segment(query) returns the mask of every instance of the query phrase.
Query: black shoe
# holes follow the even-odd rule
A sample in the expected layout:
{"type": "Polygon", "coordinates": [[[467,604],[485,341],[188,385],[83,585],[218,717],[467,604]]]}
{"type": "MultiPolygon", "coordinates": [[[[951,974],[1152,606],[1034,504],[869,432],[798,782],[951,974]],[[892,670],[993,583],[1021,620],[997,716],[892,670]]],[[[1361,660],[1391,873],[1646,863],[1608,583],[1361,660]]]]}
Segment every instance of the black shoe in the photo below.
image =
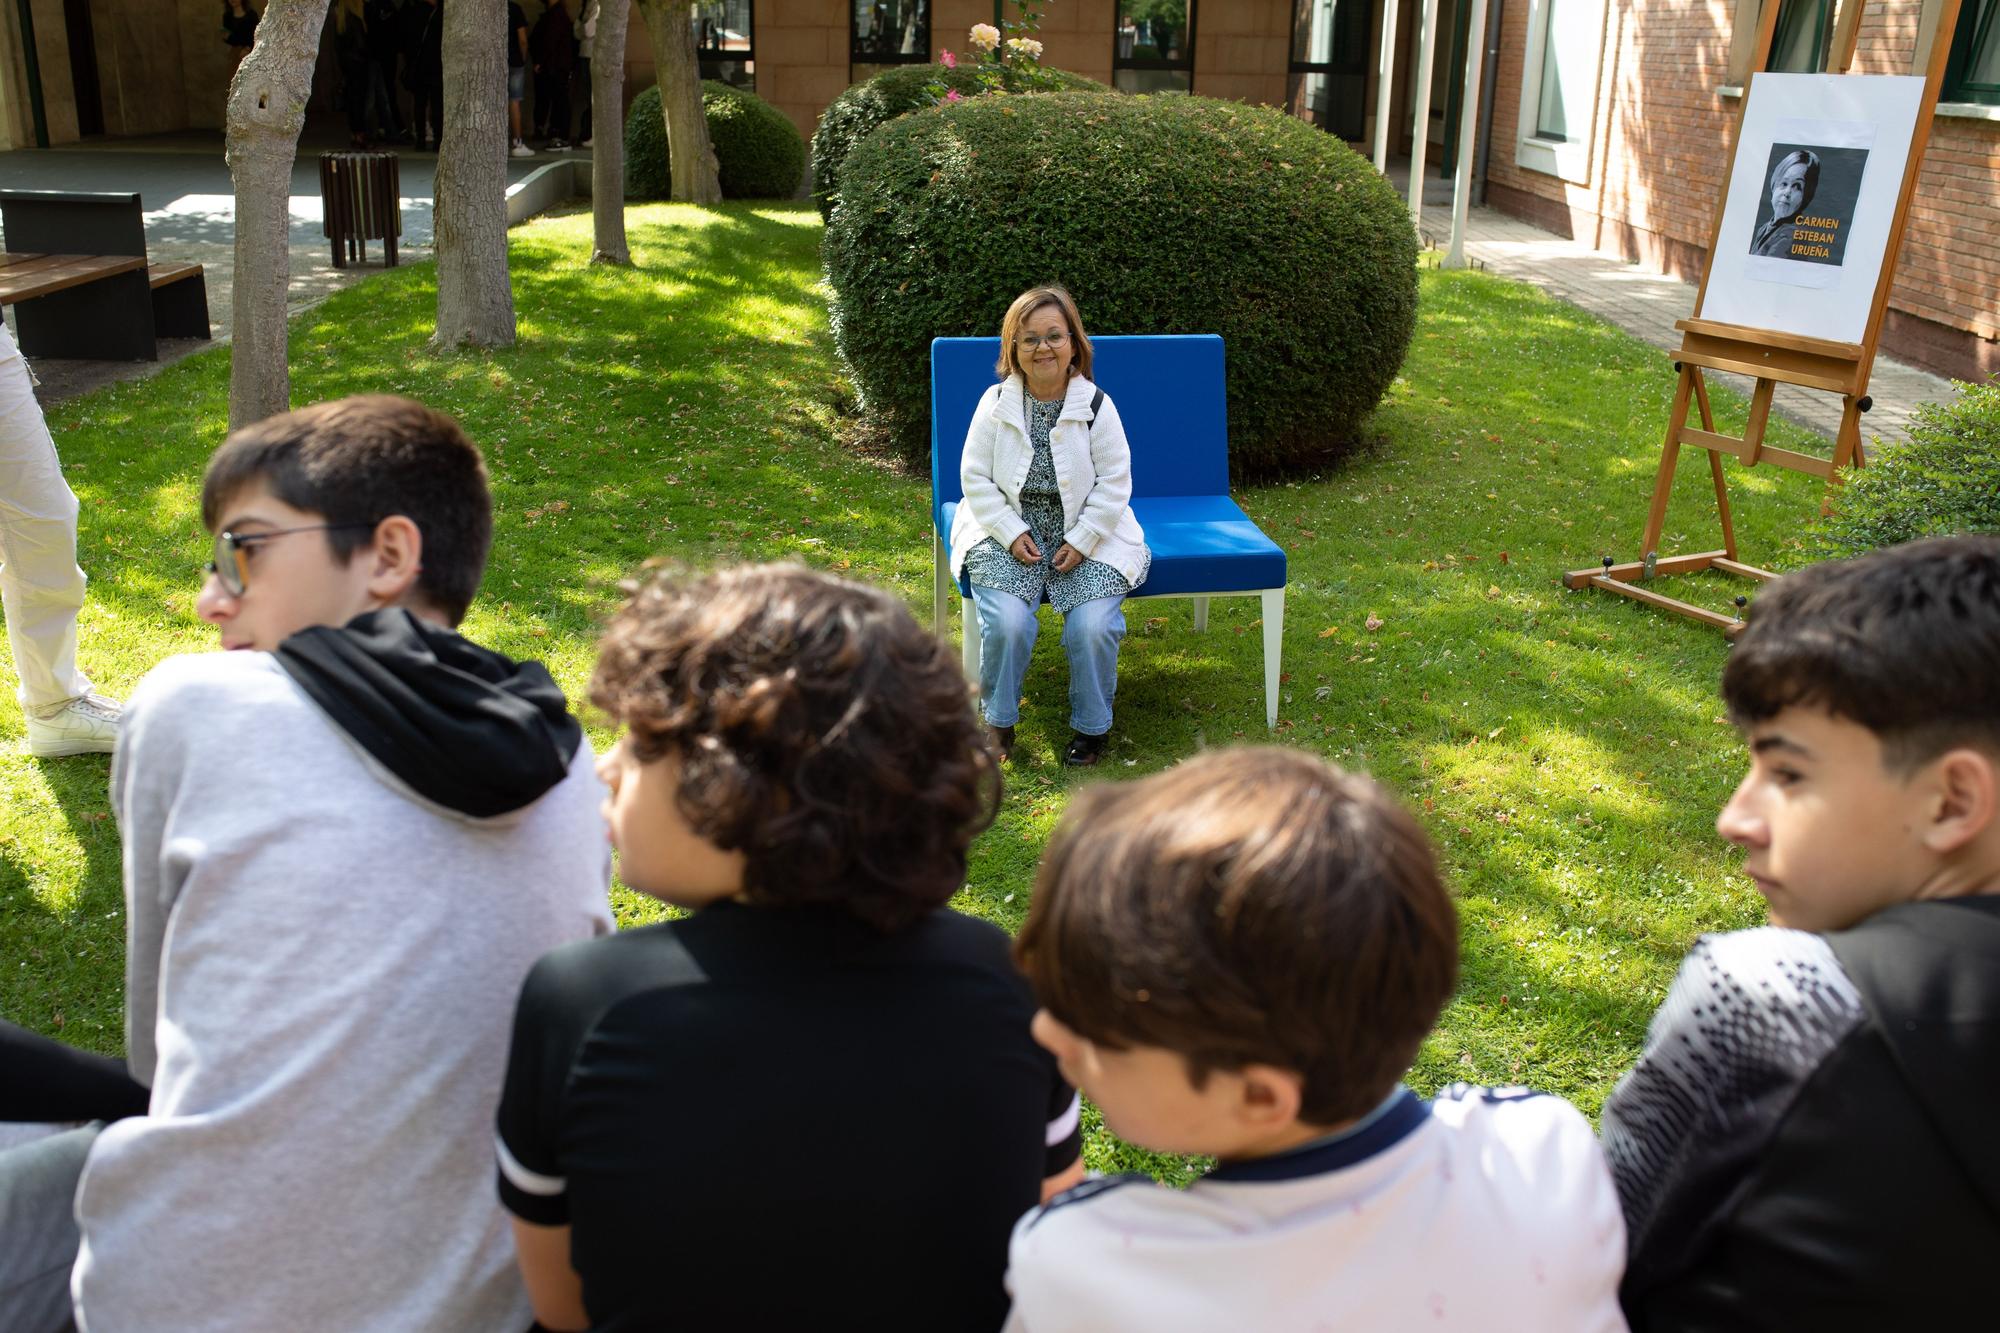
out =
{"type": "Polygon", "coordinates": [[[1109,733],[1091,736],[1080,733],[1074,733],[1064,753],[1063,761],[1066,766],[1089,767],[1098,763],[1106,747],[1109,733]]]}
{"type": "Polygon", "coordinates": [[[1004,763],[1010,761],[1015,739],[1015,726],[989,726],[988,745],[998,760],[1004,763]]]}

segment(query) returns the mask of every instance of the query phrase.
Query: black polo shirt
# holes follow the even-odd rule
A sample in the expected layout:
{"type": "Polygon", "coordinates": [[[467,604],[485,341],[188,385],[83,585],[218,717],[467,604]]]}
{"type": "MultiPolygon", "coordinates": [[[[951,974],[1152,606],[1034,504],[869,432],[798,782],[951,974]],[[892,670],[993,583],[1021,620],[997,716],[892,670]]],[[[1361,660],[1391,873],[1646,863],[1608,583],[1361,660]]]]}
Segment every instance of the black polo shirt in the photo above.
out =
{"type": "Polygon", "coordinates": [[[1038,1202],[1040,1182],[1078,1159],[1077,1097],[1028,1033],[1035,1004],[997,927],[942,909],[902,932],[883,935],[836,906],[769,908],[720,903],[683,920],[562,947],[537,964],[523,988],[499,1116],[500,1192],[507,1209],[530,1223],[572,1226],[572,1257],[595,1328],[745,1328],[998,1329],[1008,1309],[1002,1281],[1012,1223],[1038,1202]]]}

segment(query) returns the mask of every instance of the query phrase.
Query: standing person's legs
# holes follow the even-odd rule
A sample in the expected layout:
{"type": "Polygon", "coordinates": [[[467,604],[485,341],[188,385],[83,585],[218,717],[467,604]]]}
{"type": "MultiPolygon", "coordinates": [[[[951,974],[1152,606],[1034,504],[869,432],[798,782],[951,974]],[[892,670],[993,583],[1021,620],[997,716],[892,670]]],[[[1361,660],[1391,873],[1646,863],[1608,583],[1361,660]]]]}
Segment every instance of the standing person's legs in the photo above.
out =
{"type": "Polygon", "coordinates": [[[20,682],[19,703],[31,715],[91,694],[92,686],[76,664],[76,617],[84,602],[86,579],[76,560],[78,502],[62,475],[54,443],[33,393],[26,365],[5,328],[0,325],[0,606],[4,606],[7,635],[20,682]]]}
{"type": "Polygon", "coordinates": [[[1070,664],[1071,729],[1084,736],[1101,736],[1111,730],[1119,646],[1126,629],[1122,608],[1123,597],[1113,596],[1079,603],[1064,619],[1063,642],[1070,664]]]}
{"type": "Polygon", "coordinates": [[[383,139],[395,139],[400,137],[403,129],[400,111],[393,89],[393,69],[380,60],[369,60],[367,74],[367,93],[368,115],[375,118],[380,107],[379,118],[383,139]]]}
{"type": "Polygon", "coordinates": [[[544,70],[534,72],[534,100],[532,137],[539,139],[547,138],[549,115],[551,107],[552,76],[544,70]]]}
{"type": "Polygon", "coordinates": [[[566,145],[569,141],[573,116],[570,94],[570,72],[566,71],[550,76],[550,105],[548,113],[549,131],[554,139],[566,145]]]}
{"type": "Polygon", "coordinates": [[[526,94],[526,67],[509,67],[508,78],[509,112],[511,136],[514,154],[520,156],[532,155],[525,147],[522,134],[522,102],[526,94]]]}
{"type": "Polygon", "coordinates": [[[583,102],[578,142],[584,148],[592,145],[592,105],[594,98],[590,58],[580,58],[577,85],[581,91],[583,102]]]}
{"type": "Polygon", "coordinates": [[[76,1191],[89,1149],[102,1126],[95,1125],[52,1135],[0,1153],[0,1327],[15,1333],[55,1333],[72,1327],[70,1276],[80,1242],[74,1211],[76,1191]]]}
{"type": "Polygon", "coordinates": [[[973,585],[972,594],[978,612],[981,649],[980,671],[981,711],[989,726],[1010,727],[1018,722],[1020,694],[1038,632],[1037,610],[1020,597],[1005,591],[973,585]]]}

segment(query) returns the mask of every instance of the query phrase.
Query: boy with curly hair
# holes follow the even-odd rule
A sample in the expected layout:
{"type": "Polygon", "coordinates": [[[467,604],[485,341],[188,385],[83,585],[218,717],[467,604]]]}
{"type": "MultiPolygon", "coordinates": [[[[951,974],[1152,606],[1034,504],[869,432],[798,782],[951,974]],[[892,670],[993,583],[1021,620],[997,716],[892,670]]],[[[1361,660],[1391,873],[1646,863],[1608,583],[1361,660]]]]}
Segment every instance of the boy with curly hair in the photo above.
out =
{"type": "Polygon", "coordinates": [[[1134,1176],[1090,1181],[1019,1222],[1009,1258],[1013,1332],[1523,1328],[1608,1333],[1624,1329],[1615,1297],[1624,1249],[1616,1195],[1587,1121],[1564,1101],[1521,1089],[1450,1088],[1426,1104],[1400,1082],[1453,990],[1458,967],[1458,917],[1415,819],[1374,783],[1287,748],[1248,748],[1207,753],[1136,783],[1098,786],[1076,796],[1048,848],[1017,953],[1041,1005],[1033,1030],[1121,1138],[1156,1151],[1216,1156],[1220,1165],[1183,1191],[1134,1176]]]}
{"type": "Polygon", "coordinates": [[[612,792],[604,813],[627,885],[690,911],[684,918],[557,950],[537,964],[522,991],[498,1124],[499,1183],[539,1321],[550,1329],[691,1327],[994,1330],[1007,1312],[1002,1273],[1009,1227],[1047,1192],[1079,1176],[1078,1099],[1028,1033],[1034,1002],[1009,960],[1006,934],[944,906],[965,880],[968,845],[994,815],[1000,782],[955,659],[888,594],[791,565],[647,581],[607,628],[591,699],[628,730],[599,767],[612,792]]]}
{"type": "Polygon", "coordinates": [[[1749,743],[1749,769],[1717,820],[1718,832],[1745,852],[1745,872],[1768,903],[1770,925],[1698,940],[1653,1021],[1642,1058],[1608,1100],[1601,1129],[1622,1198],[1632,1248],[1622,1296],[1634,1329],[1939,1329],[1992,1323],[1990,1264],[2000,1249],[2000,1142],[1990,1128],[2000,1097],[2000,538],[1972,537],[1918,542],[1786,575],[1757,600],[1723,674],[1722,695],[1749,743]]]}

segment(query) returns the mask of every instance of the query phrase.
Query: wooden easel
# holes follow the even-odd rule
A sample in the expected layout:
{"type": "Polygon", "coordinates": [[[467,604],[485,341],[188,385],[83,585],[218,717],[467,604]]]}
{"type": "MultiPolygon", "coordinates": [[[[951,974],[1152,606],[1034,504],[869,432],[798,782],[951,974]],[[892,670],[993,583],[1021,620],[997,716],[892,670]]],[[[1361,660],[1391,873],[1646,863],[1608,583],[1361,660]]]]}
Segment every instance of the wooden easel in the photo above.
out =
{"type": "MultiPolygon", "coordinates": [[[[1941,89],[1959,9],[1959,0],[1943,0],[1933,39],[1926,83],[1863,341],[1847,343],[1700,319],[1721,236],[1724,207],[1719,201],[1694,317],[1675,322],[1684,337],[1674,365],[1679,377],[1638,560],[1619,564],[1607,555],[1601,567],[1567,572],[1562,580],[1567,588],[1598,587],[1716,627],[1732,637],[1742,629],[1746,597],[1737,596],[1734,617],[1670,597],[1647,586],[1662,576],[1714,570],[1762,582],[1775,576],[1771,572],[1739,561],[1721,455],[1730,454],[1746,466],[1769,463],[1826,480],[1823,514],[1844,469],[1865,464],[1859,417],[1871,407],[1867,388],[1906,221],[1941,89]],[[1659,549],[1680,451],[1684,443],[1707,451],[1722,533],[1721,550],[1662,556],[1659,549]],[[1774,388],[1781,383],[1840,395],[1844,406],[1830,459],[1764,445],[1774,388]],[[1745,431],[1740,439],[1716,431],[1703,370],[1737,373],[1755,380],[1745,431]],[[1701,428],[1688,426],[1690,403],[1698,408],[1701,428]]],[[[1851,66],[1866,0],[1844,0],[1829,54],[1828,73],[1846,74],[1851,66]]],[[[1767,64],[1780,6],[1777,0],[1764,0],[1752,62],[1753,71],[1767,64]]],[[[1727,158],[1733,170],[1743,119],[1741,111],[1727,158]]]]}

